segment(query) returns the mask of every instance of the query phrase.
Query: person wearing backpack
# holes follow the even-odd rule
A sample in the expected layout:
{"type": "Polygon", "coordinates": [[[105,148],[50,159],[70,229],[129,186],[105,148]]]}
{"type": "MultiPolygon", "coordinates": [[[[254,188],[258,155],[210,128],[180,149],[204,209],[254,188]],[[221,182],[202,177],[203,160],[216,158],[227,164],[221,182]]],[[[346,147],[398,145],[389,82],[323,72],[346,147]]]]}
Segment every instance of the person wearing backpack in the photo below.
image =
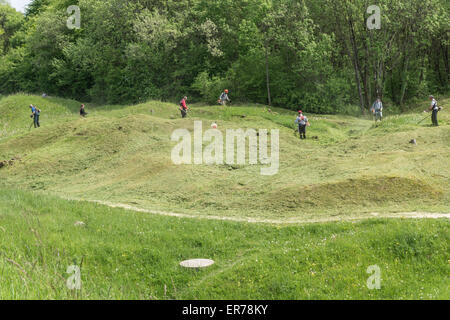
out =
{"type": "Polygon", "coordinates": [[[306,139],[306,127],[309,126],[309,122],[307,117],[303,115],[302,111],[299,111],[299,114],[295,121],[295,122],[298,126],[298,130],[300,135],[300,139],[306,139]]]}
{"type": "Polygon", "coordinates": [[[226,106],[227,102],[231,102],[231,101],[228,96],[228,91],[229,93],[228,89],[225,89],[223,93],[220,95],[219,99],[219,103],[224,106],[226,106]]]}
{"type": "Polygon", "coordinates": [[[188,108],[186,104],[187,98],[187,96],[185,96],[180,102],[180,109],[182,117],[183,118],[185,118],[187,115],[188,108]]]}
{"type": "Polygon", "coordinates": [[[383,109],[383,105],[380,98],[376,98],[378,99],[373,103],[371,110],[372,112],[375,117],[375,123],[378,120],[382,121],[383,114],[382,113],[383,109]]]}
{"type": "Polygon", "coordinates": [[[438,126],[438,121],[437,117],[438,113],[442,108],[443,107],[439,107],[437,102],[434,96],[430,95],[431,104],[428,110],[423,111],[426,112],[432,111],[432,125],[434,126],[438,126]]]}
{"type": "Polygon", "coordinates": [[[40,127],[39,117],[40,117],[41,110],[39,108],[35,107],[34,106],[34,111],[33,113],[33,107],[32,110],[32,115],[34,119],[34,126],[35,128],[40,127]]]}

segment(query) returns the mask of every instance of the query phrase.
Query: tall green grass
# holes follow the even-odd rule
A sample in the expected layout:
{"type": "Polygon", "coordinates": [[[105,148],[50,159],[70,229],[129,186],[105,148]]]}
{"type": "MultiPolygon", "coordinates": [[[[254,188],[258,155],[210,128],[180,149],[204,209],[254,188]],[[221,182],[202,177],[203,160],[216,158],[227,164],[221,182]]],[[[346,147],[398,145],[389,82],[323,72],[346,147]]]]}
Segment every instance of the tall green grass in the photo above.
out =
{"type": "Polygon", "coordinates": [[[449,225],[447,220],[372,220],[355,223],[337,223],[291,226],[278,226],[162,217],[107,207],[85,202],[69,201],[34,193],[2,188],[0,192],[0,299],[448,299],[449,247],[449,225]],[[212,267],[197,271],[182,269],[178,262],[192,258],[210,258],[216,262],[212,267]],[[82,290],[69,290],[66,283],[71,274],[65,273],[71,264],[81,267],[82,290]],[[367,287],[368,267],[376,264],[381,270],[381,290],[371,290],[367,287]],[[85,222],[85,226],[74,226],[77,221],[85,222]]]}

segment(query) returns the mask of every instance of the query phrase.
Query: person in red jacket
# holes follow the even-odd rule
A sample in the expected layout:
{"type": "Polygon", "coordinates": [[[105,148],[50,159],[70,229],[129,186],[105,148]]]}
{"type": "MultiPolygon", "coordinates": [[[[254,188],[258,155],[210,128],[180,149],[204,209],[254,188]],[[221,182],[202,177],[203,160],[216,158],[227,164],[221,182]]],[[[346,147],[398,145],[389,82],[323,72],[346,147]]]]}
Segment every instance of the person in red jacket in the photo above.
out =
{"type": "Polygon", "coordinates": [[[187,116],[187,112],[188,108],[186,104],[187,99],[186,95],[180,102],[180,108],[181,114],[183,119],[184,118],[187,116]]]}

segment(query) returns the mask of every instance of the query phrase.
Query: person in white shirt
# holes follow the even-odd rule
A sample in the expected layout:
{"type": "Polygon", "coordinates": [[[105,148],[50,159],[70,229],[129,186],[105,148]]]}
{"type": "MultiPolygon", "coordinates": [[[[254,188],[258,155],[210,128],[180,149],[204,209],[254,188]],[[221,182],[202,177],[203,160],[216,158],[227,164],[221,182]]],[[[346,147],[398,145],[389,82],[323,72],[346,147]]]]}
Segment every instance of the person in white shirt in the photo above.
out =
{"type": "Polygon", "coordinates": [[[375,122],[378,120],[382,121],[383,113],[382,115],[383,109],[383,105],[380,98],[377,98],[377,99],[372,106],[371,110],[375,117],[375,122]]]}
{"type": "Polygon", "coordinates": [[[428,110],[423,111],[426,112],[432,112],[432,125],[434,126],[438,126],[438,121],[437,117],[438,113],[442,108],[439,107],[437,102],[434,96],[430,95],[431,104],[428,110]]]}
{"type": "Polygon", "coordinates": [[[299,114],[295,121],[295,122],[298,126],[299,133],[300,135],[300,139],[306,139],[306,127],[309,126],[309,122],[307,117],[303,115],[304,114],[300,111],[299,110],[299,114]]]}

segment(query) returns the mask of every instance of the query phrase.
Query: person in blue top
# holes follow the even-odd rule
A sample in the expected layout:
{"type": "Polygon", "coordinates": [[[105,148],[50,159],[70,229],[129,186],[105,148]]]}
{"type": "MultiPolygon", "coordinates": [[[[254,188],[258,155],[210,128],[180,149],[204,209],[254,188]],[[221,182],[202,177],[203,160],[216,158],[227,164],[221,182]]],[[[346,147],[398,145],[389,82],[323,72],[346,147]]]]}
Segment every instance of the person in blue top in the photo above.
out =
{"type": "Polygon", "coordinates": [[[31,104],[30,106],[31,110],[32,113],[30,117],[34,119],[33,123],[35,128],[40,127],[39,119],[41,110],[40,109],[36,107],[31,104]]]}

